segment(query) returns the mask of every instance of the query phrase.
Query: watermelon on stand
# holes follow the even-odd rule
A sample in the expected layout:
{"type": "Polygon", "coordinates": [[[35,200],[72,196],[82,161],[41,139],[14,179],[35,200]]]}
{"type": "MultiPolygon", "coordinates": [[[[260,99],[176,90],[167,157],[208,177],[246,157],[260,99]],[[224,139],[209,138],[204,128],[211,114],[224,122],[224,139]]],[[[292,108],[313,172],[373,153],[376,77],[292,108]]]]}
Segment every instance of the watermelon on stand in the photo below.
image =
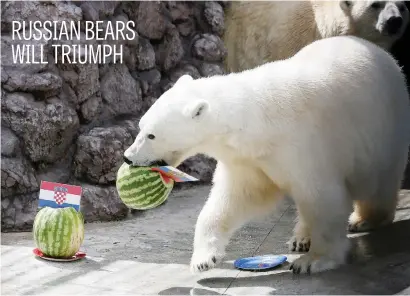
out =
{"type": "Polygon", "coordinates": [[[36,246],[45,256],[53,258],[71,258],[79,251],[84,239],[84,219],[82,213],[77,211],[71,207],[59,208],[43,207],[36,215],[33,226],[33,235],[36,246]]]}

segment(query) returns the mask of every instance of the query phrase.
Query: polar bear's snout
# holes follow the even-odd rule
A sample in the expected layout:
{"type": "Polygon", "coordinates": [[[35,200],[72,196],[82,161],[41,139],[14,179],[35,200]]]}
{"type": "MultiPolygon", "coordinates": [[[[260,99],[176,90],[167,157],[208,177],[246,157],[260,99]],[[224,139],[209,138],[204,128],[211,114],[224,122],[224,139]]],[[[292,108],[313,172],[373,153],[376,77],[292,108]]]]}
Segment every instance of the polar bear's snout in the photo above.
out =
{"type": "Polygon", "coordinates": [[[386,25],[388,34],[393,35],[397,34],[401,30],[403,22],[403,18],[401,17],[395,17],[395,16],[390,18],[386,21],[386,25]]]}
{"type": "Polygon", "coordinates": [[[408,12],[407,8],[404,3],[398,2],[396,3],[387,3],[380,15],[379,20],[377,26],[378,30],[383,34],[391,36],[400,35],[408,23],[408,12]]]}
{"type": "Polygon", "coordinates": [[[134,142],[131,146],[126,149],[123,155],[123,159],[127,164],[135,166],[148,166],[152,163],[156,162],[161,158],[156,156],[150,144],[145,139],[141,134],[138,134],[134,142]]]}
{"type": "Polygon", "coordinates": [[[130,165],[137,166],[167,166],[168,164],[161,155],[161,151],[159,151],[153,147],[152,143],[149,139],[148,141],[146,135],[141,133],[137,135],[137,136],[133,144],[124,151],[123,158],[124,162],[130,165]]]}

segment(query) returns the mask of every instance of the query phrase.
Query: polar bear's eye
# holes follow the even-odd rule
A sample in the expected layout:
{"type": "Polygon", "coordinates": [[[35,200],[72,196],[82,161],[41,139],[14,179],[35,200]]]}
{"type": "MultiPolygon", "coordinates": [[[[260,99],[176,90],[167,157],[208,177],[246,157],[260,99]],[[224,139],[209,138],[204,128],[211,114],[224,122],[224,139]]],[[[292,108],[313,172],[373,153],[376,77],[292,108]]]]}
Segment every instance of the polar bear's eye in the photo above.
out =
{"type": "Polygon", "coordinates": [[[147,135],[148,139],[152,140],[156,138],[155,137],[153,134],[149,134],[147,135]]]}
{"type": "Polygon", "coordinates": [[[399,11],[402,12],[406,11],[405,10],[405,5],[400,5],[399,7],[399,11]]]}
{"type": "Polygon", "coordinates": [[[382,5],[382,3],[378,1],[374,2],[371,4],[371,6],[374,10],[375,9],[380,9],[382,5]]]}

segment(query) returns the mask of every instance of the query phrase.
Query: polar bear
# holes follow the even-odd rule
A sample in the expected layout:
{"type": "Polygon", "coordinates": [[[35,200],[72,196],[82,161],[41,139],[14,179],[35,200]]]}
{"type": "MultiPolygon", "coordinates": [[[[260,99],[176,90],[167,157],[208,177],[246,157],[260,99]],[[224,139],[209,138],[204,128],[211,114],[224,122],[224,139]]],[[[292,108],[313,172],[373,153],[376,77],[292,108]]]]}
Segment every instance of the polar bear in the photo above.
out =
{"type": "Polygon", "coordinates": [[[404,1],[322,1],[317,1],[236,1],[232,2],[226,12],[225,23],[224,42],[227,48],[227,56],[225,60],[225,67],[228,72],[236,72],[253,68],[264,63],[287,58],[293,55],[306,45],[316,40],[329,37],[343,35],[355,35],[378,44],[387,50],[402,36],[409,22],[409,13],[404,1]]]}
{"type": "Polygon", "coordinates": [[[299,227],[295,233],[297,242],[310,241],[310,250],[292,263],[293,273],[312,273],[334,268],[344,263],[349,247],[346,231],[346,223],[354,201],[358,202],[355,209],[361,222],[376,223],[393,216],[400,183],[406,165],[410,131],[410,113],[409,96],[404,75],[392,56],[375,44],[353,36],[338,36],[313,42],[289,59],[268,63],[247,71],[197,79],[184,75],[150,107],[139,122],[140,131],[134,142],[124,153],[125,162],[137,166],[154,165],[159,162],[177,166],[185,159],[199,153],[205,154],[218,160],[210,195],[197,219],[191,265],[192,272],[203,271],[214,267],[223,258],[227,244],[235,231],[254,217],[269,213],[284,195],[292,197],[300,213],[299,227]]]}

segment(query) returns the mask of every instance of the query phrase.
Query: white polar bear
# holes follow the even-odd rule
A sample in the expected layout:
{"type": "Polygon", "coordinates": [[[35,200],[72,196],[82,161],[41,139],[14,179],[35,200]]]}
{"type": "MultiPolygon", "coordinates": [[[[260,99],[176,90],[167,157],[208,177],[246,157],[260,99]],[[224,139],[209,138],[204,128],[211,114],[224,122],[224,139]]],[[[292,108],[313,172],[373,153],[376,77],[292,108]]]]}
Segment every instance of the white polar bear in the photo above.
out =
{"type": "Polygon", "coordinates": [[[227,56],[225,60],[226,69],[230,72],[237,72],[253,68],[264,63],[284,59],[292,56],[302,48],[313,41],[335,36],[352,35],[371,41],[389,51],[393,44],[402,37],[409,22],[409,12],[404,1],[334,1],[312,0],[310,1],[233,1],[227,9],[225,19],[224,42],[227,48],[227,56]]]}
{"type": "Polygon", "coordinates": [[[234,231],[256,216],[270,212],[284,194],[291,196],[296,204],[301,217],[295,234],[297,242],[310,241],[310,251],[293,262],[292,268],[295,273],[316,272],[333,268],[344,263],[349,246],[346,234],[346,225],[353,201],[358,201],[355,212],[362,222],[376,223],[394,216],[397,194],[406,164],[410,130],[410,115],[409,96],[404,76],[395,61],[388,53],[372,43],[356,37],[333,37],[314,42],[289,59],[270,63],[243,72],[194,80],[188,76],[181,77],[174,86],[160,97],[140,120],[140,131],[135,141],[124,153],[125,161],[138,166],[152,165],[160,161],[176,167],[185,159],[198,153],[206,154],[218,160],[211,193],[197,220],[191,264],[192,271],[203,271],[213,267],[223,258],[226,246],[234,231]]]}

